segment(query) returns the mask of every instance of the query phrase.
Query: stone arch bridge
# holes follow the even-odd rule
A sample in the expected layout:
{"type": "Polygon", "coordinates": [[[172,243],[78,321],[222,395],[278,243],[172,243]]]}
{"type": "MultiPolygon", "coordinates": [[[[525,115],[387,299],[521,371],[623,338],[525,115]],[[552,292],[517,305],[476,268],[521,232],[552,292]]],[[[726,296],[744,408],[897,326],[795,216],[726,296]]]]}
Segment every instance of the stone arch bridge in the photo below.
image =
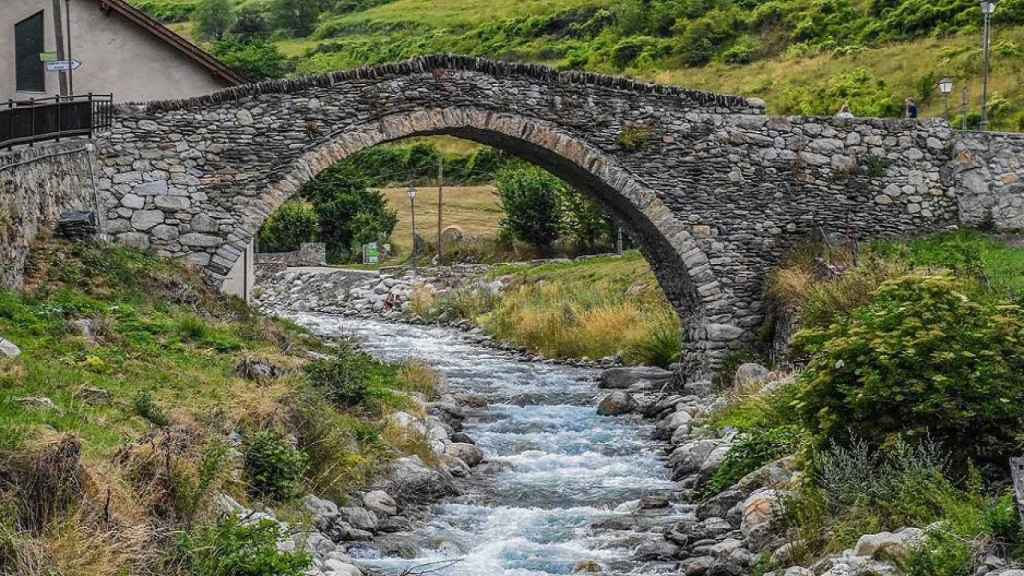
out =
{"type": "Polygon", "coordinates": [[[667,295],[685,321],[684,358],[691,371],[705,373],[752,339],[765,314],[763,299],[765,274],[795,242],[820,232],[866,237],[911,234],[966,223],[992,222],[1005,227],[1021,227],[1021,192],[1016,186],[1022,141],[1009,136],[998,143],[985,136],[958,137],[941,121],[850,120],[767,117],[761,101],[634,82],[626,79],[455,56],[435,56],[382,66],[301,79],[252,84],[193,99],[122,106],[116,113],[113,129],[97,145],[106,230],[121,241],[173,257],[184,256],[206,269],[214,283],[222,283],[236,265],[265,218],[304,184],[332,163],[372,145],[412,136],[448,134],[491,145],[533,161],[595,197],[636,238],[667,295]]]}

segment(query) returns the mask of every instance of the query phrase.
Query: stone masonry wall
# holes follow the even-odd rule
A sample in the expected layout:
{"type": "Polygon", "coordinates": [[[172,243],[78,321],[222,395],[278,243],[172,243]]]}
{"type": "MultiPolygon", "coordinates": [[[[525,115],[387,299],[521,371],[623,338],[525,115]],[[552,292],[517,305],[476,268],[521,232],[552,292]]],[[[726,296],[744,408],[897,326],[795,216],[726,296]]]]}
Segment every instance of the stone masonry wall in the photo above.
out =
{"type": "MultiPolygon", "coordinates": [[[[311,178],[336,161],[375,144],[417,135],[448,134],[492,145],[535,162],[595,197],[636,238],[686,325],[688,364],[713,367],[750,339],[763,318],[762,301],[765,274],[793,244],[820,232],[856,236],[907,235],[959,224],[961,182],[975,178],[953,161],[957,138],[943,121],[853,120],[766,117],[761,102],[580,73],[559,73],[542,66],[507,64],[463,57],[440,56],[317,77],[245,86],[187,101],[159,102],[118,111],[111,134],[99,145],[109,228],[121,241],[169,256],[185,256],[206,268],[215,283],[224,277],[267,216],[311,178]]],[[[994,205],[1019,203],[1020,191],[1001,188],[993,194],[1010,194],[994,205]]]]}
{"type": "Polygon", "coordinates": [[[953,169],[956,175],[961,222],[967,225],[979,227],[992,227],[998,230],[1024,230],[1024,138],[1024,134],[1011,134],[968,132],[959,134],[954,147],[953,169]]]}
{"type": "Polygon", "coordinates": [[[81,139],[65,142],[40,145],[0,155],[0,289],[18,288],[22,285],[24,269],[31,244],[41,232],[52,226],[63,212],[71,210],[95,210],[94,197],[89,171],[91,151],[86,148],[86,142],[81,139]]]}

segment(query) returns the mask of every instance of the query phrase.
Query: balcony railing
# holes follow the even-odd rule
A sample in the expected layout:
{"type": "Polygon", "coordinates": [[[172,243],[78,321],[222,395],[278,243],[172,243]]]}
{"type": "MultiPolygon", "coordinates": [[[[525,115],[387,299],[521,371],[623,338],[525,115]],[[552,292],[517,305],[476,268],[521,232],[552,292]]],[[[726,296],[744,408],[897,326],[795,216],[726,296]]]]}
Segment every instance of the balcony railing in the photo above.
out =
{"type": "Polygon", "coordinates": [[[95,131],[110,127],[113,113],[112,94],[100,95],[89,94],[74,96],[57,96],[45,98],[16,101],[0,102],[0,148],[10,148],[14,146],[75,136],[92,136],[95,131]]]}

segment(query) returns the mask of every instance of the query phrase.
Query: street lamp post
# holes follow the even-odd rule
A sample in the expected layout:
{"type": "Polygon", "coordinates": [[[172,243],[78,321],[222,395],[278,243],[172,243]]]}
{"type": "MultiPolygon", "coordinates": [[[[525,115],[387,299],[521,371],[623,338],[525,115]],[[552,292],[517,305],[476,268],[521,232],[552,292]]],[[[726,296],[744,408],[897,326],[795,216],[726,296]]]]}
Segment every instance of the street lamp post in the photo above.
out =
{"type": "Polygon", "coordinates": [[[408,194],[410,201],[412,233],[411,231],[412,240],[411,265],[413,276],[416,276],[417,257],[416,236],[415,213],[415,204],[416,190],[415,186],[411,185],[408,190],[408,194]]]}
{"type": "Polygon", "coordinates": [[[953,80],[945,76],[943,79],[939,81],[938,85],[944,101],[944,118],[948,123],[949,117],[949,97],[953,89],[953,80]]]}
{"type": "Polygon", "coordinates": [[[983,14],[983,82],[981,106],[981,115],[980,128],[982,131],[987,130],[988,124],[988,111],[987,106],[988,86],[990,67],[991,25],[991,18],[994,11],[998,0],[981,0],[980,4],[983,14]]]}

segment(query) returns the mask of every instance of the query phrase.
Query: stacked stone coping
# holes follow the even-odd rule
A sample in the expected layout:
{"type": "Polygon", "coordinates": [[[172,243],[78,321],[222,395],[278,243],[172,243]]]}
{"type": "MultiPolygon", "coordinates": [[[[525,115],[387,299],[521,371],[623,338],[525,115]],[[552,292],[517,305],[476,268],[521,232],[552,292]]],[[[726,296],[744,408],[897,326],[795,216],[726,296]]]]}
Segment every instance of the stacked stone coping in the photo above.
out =
{"type": "MultiPolygon", "coordinates": [[[[943,121],[766,117],[762,103],[582,73],[561,73],[545,67],[452,56],[439,56],[317,77],[264,83],[231,89],[206,97],[120,108],[100,152],[110,227],[123,243],[149,247],[166,256],[185,256],[207,269],[216,283],[225,276],[267,216],[324,168],[369,146],[415,135],[449,134],[497,146],[541,165],[594,196],[638,241],[667,295],[685,319],[689,365],[716,365],[751,340],[763,317],[764,277],[790,247],[819,232],[848,234],[859,238],[916,234],[959,224],[959,187],[965,171],[953,160],[957,137],[943,121]],[[647,139],[637,148],[622,144],[624,130],[642,126],[647,139]]],[[[1000,177],[989,162],[988,178],[1000,177]]],[[[990,204],[1014,206],[1011,198],[990,204]]]]}
{"type": "Polygon", "coordinates": [[[478,57],[450,54],[434,54],[394,63],[359,67],[355,69],[285,80],[271,80],[234,87],[197,97],[129,104],[127,108],[142,107],[148,112],[161,112],[207,106],[267,94],[287,94],[299,92],[315,87],[329,88],[338,83],[378,79],[447,70],[476,71],[496,77],[511,76],[531,78],[544,82],[603,86],[636,93],[674,96],[694,106],[702,108],[714,107],[717,111],[763,114],[766,108],[763,100],[687,89],[681,87],[641,82],[627,78],[581,71],[559,71],[546,65],[507,62],[478,57]]]}

